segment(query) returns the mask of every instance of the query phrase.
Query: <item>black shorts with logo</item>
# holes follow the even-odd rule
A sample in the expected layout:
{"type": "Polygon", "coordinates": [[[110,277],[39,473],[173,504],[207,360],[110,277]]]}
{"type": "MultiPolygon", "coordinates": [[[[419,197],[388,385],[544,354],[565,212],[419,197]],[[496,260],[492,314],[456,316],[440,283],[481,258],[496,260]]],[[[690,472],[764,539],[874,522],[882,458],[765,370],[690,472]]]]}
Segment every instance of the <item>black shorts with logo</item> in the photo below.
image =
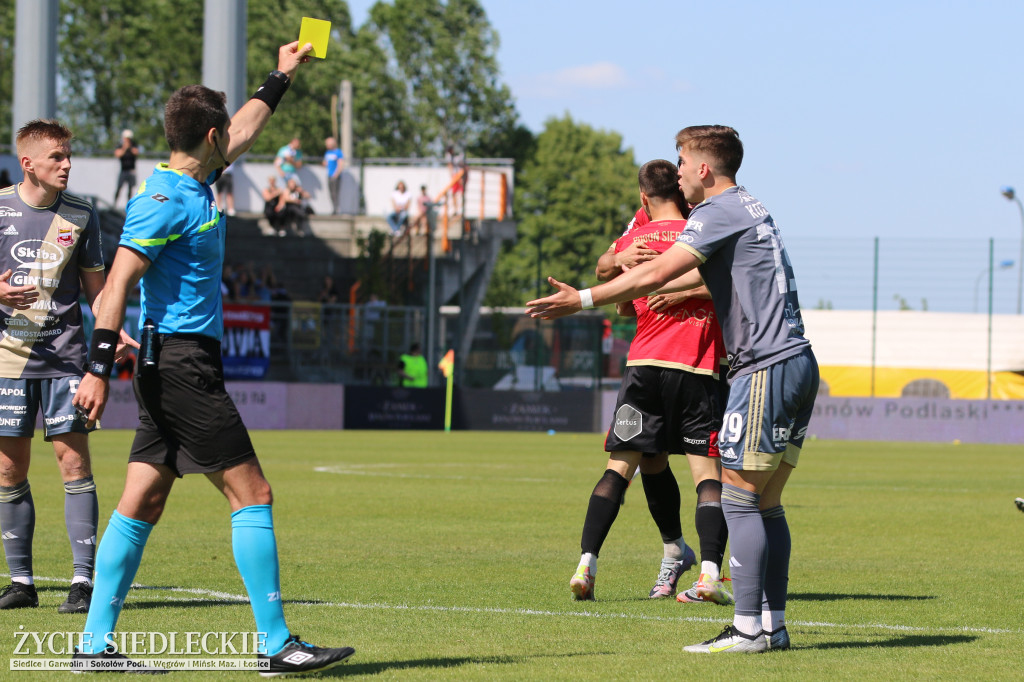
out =
{"type": "Polygon", "coordinates": [[[140,366],[133,382],[138,403],[140,421],[128,461],[167,465],[179,476],[190,473],[210,473],[224,470],[254,457],[255,453],[248,433],[234,404],[225,388],[219,340],[199,335],[161,335],[156,368],[148,370],[140,366]]]}
{"type": "Polygon", "coordinates": [[[710,375],[700,374],[677,369],[643,365],[626,367],[618,397],[612,424],[606,437],[605,452],[637,451],[649,454],[668,452],[672,454],[692,454],[718,457],[718,432],[721,426],[725,400],[724,383],[710,375]]]}

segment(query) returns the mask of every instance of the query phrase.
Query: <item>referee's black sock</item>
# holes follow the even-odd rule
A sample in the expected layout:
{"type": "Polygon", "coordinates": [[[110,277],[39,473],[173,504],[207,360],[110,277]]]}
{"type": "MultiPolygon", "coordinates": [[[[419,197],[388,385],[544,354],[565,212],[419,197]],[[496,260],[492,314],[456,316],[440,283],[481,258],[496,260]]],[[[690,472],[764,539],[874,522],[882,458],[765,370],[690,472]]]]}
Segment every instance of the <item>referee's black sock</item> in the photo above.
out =
{"type": "Polygon", "coordinates": [[[628,485],[628,480],[613,470],[607,469],[595,487],[590,499],[582,534],[581,543],[581,549],[584,554],[590,553],[597,556],[616,518],[628,485]]]}

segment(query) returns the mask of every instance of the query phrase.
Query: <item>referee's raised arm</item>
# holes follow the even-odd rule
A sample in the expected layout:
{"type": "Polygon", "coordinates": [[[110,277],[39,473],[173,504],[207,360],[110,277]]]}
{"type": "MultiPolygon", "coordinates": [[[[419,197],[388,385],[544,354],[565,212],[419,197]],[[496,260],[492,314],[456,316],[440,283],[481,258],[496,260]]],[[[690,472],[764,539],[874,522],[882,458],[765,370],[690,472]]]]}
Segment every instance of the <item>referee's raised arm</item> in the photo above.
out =
{"type": "Polygon", "coordinates": [[[279,49],[277,69],[271,72],[266,81],[259,87],[254,95],[232,116],[229,131],[229,143],[225,155],[226,161],[230,164],[251,147],[269,120],[294,77],[300,64],[310,61],[309,54],[314,47],[309,42],[300,48],[296,41],[283,46],[279,49]]]}

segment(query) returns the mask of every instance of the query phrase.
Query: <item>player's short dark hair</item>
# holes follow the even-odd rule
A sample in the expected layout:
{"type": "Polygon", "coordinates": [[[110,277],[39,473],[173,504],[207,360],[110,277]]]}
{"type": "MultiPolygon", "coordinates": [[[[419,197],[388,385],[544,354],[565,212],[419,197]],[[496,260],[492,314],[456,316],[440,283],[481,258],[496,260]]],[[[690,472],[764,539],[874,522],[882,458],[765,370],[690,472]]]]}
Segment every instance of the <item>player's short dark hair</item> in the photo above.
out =
{"type": "Polygon", "coordinates": [[[650,197],[666,200],[682,199],[678,184],[677,165],[669,161],[660,159],[647,162],[640,167],[638,174],[639,189],[650,197]]]}
{"type": "Polygon", "coordinates": [[[729,126],[717,125],[688,126],[678,132],[675,139],[677,151],[683,149],[701,153],[712,158],[716,163],[711,164],[716,172],[729,178],[735,180],[743,158],[743,146],[737,131],[729,126]]]}
{"type": "Polygon", "coordinates": [[[190,85],[179,89],[169,99],[165,108],[164,126],[166,139],[172,151],[190,151],[199,146],[211,128],[224,132],[230,120],[226,106],[226,96],[224,92],[216,91],[201,85],[190,85]]]}
{"type": "Polygon", "coordinates": [[[32,143],[47,142],[59,144],[68,143],[73,137],[73,133],[65,126],[55,119],[34,119],[21,127],[18,131],[16,137],[17,152],[20,157],[24,145],[32,143]]]}

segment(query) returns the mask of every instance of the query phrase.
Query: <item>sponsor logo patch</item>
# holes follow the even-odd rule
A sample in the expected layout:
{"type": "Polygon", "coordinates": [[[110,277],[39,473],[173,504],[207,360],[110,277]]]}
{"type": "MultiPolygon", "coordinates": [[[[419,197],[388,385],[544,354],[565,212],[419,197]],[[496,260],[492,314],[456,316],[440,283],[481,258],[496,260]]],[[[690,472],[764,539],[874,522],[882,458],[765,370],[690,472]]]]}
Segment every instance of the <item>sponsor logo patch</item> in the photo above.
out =
{"type": "Polygon", "coordinates": [[[642,413],[635,408],[627,404],[622,404],[615,413],[615,423],[613,429],[614,434],[622,441],[627,441],[640,434],[642,430],[642,413]]]}

